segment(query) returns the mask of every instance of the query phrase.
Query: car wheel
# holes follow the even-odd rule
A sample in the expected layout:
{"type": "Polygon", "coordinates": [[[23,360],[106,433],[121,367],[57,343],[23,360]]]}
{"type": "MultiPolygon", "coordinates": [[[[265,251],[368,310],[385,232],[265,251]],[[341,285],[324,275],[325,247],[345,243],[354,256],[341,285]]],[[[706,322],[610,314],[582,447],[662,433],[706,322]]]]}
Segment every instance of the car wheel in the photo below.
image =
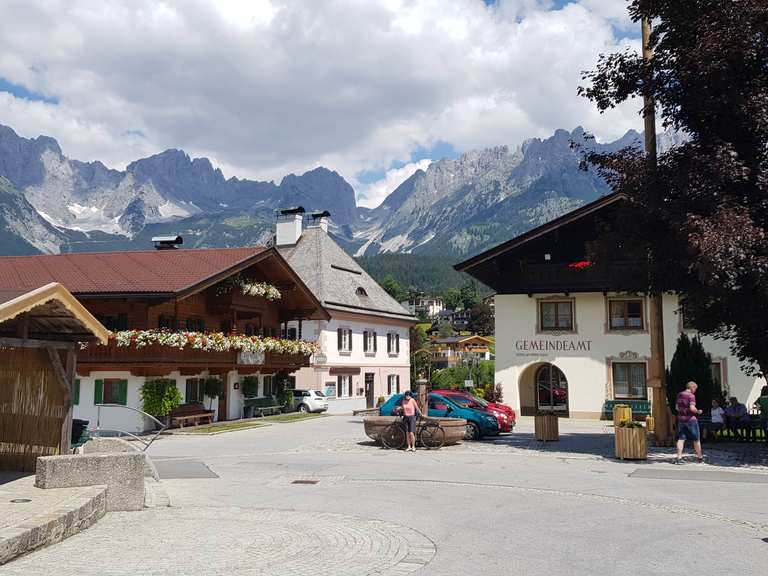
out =
{"type": "Polygon", "coordinates": [[[481,436],[481,432],[479,427],[475,422],[467,421],[466,425],[465,440],[479,440],[481,436]]]}
{"type": "Polygon", "coordinates": [[[304,413],[308,413],[309,411],[309,409],[307,405],[305,404],[301,404],[298,409],[299,412],[304,413]]]}

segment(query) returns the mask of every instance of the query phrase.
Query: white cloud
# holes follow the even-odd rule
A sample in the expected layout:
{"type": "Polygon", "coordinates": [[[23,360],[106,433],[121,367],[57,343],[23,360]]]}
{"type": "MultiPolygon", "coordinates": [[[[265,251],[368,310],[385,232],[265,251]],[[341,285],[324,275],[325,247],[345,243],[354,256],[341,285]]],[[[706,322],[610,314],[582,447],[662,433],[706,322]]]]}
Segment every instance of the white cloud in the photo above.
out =
{"type": "MultiPolygon", "coordinates": [[[[409,162],[412,149],[439,141],[449,142],[458,150],[519,142],[531,136],[545,137],[557,129],[582,125],[600,138],[615,138],[631,127],[641,128],[636,106],[631,104],[602,116],[576,93],[581,71],[594,67],[598,54],[620,49],[627,41],[615,37],[616,0],[586,0],[548,11],[544,0],[504,0],[490,9],[480,0],[226,0],[113,0],[109,2],[4,0],[0,31],[0,77],[59,99],[59,105],[25,101],[0,92],[0,120],[26,136],[46,134],[57,138],[68,156],[121,167],[137,157],[172,147],[213,158],[232,176],[278,179],[290,171],[302,171],[321,164],[336,170],[351,182],[360,170],[383,170],[395,161],[409,162]]],[[[389,176],[364,190],[368,205],[391,188],[389,176]]]]}
{"type": "Polygon", "coordinates": [[[399,168],[394,168],[387,170],[383,178],[369,184],[366,184],[353,181],[353,185],[358,192],[359,197],[358,204],[365,207],[374,208],[383,202],[385,198],[399,186],[403,182],[411,176],[418,170],[426,170],[433,160],[430,159],[423,159],[416,162],[411,162],[399,168]]]}

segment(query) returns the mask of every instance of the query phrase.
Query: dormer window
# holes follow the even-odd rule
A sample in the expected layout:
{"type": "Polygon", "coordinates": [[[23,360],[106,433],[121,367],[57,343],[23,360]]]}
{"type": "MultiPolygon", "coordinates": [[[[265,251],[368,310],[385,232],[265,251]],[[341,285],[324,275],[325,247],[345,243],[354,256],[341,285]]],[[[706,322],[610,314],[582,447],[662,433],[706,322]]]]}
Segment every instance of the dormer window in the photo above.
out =
{"type": "Polygon", "coordinates": [[[368,295],[366,291],[363,287],[358,287],[356,290],[356,294],[361,297],[367,297],[368,295]]]}

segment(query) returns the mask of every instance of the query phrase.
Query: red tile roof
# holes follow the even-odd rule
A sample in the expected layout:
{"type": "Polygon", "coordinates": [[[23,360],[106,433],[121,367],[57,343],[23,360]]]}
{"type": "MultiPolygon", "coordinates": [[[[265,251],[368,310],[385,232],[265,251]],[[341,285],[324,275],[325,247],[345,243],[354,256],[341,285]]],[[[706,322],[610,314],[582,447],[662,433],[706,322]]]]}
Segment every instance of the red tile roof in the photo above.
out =
{"type": "Polygon", "coordinates": [[[37,288],[50,282],[58,282],[74,294],[176,293],[205,281],[234,267],[265,251],[264,246],[242,248],[161,250],[125,252],[81,253],[29,256],[0,257],[0,291],[25,291],[37,288]]]}

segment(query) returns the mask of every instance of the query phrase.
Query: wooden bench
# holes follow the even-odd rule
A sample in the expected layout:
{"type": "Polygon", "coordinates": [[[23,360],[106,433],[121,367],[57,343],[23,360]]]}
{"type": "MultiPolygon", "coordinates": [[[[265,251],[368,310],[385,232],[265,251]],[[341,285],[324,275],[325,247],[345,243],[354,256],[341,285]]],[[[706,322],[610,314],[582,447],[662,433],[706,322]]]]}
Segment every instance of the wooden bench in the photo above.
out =
{"type": "Polygon", "coordinates": [[[274,397],[268,396],[269,397],[257,398],[252,398],[245,400],[245,406],[253,406],[254,410],[254,414],[260,417],[277,413],[280,413],[283,407],[279,405],[274,397]]]}
{"type": "Polygon", "coordinates": [[[214,411],[205,409],[202,403],[187,403],[179,406],[173,409],[170,414],[170,420],[171,426],[178,425],[179,428],[183,428],[187,424],[197,425],[203,423],[212,424],[213,421],[214,411]]]}
{"type": "Polygon", "coordinates": [[[768,441],[768,437],[765,430],[762,426],[762,422],[759,415],[754,413],[750,415],[750,421],[742,424],[734,428],[730,428],[727,424],[717,432],[711,429],[711,415],[701,415],[697,417],[702,435],[702,440],[706,441],[711,440],[737,441],[748,442],[768,441]]]}
{"type": "Polygon", "coordinates": [[[651,415],[651,407],[650,402],[642,400],[605,400],[603,408],[603,418],[607,420],[613,420],[613,409],[615,405],[626,405],[630,407],[632,411],[633,420],[644,420],[646,417],[651,415]]]}

